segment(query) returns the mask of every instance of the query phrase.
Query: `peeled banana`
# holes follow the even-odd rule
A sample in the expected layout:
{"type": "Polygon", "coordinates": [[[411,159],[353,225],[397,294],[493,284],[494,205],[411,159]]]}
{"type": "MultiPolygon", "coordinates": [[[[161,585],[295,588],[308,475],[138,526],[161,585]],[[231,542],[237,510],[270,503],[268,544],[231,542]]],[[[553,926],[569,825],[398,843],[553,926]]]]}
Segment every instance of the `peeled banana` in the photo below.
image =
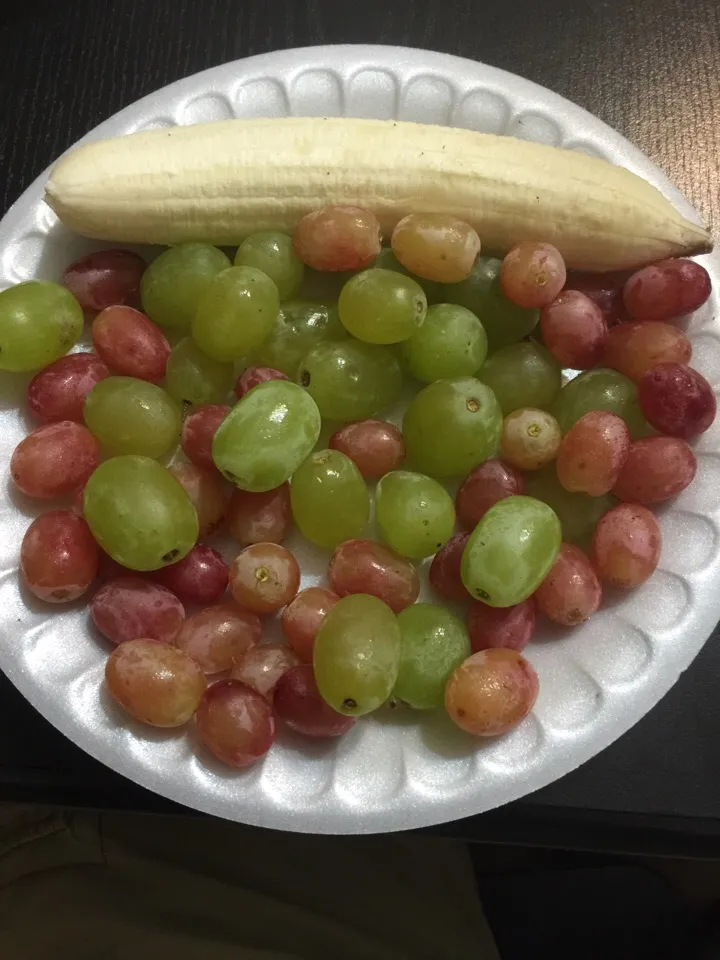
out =
{"type": "Polygon", "coordinates": [[[668,257],[708,252],[712,246],[708,230],[684,218],[658,190],[631,172],[595,157],[503,136],[488,135],[462,129],[401,122],[335,118],[294,118],[235,120],[150,131],[81,146],[57,161],[46,187],[46,200],[66,226],[89,237],[111,241],[169,244],[192,240],[234,245],[253,231],[264,229],[292,230],[301,216],[327,203],[349,203],[374,211],[386,236],[400,219],[413,212],[448,212],[474,225],[486,251],[503,253],[520,240],[543,240],[557,245],[570,268],[599,271],[633,268],[668,257]]]}

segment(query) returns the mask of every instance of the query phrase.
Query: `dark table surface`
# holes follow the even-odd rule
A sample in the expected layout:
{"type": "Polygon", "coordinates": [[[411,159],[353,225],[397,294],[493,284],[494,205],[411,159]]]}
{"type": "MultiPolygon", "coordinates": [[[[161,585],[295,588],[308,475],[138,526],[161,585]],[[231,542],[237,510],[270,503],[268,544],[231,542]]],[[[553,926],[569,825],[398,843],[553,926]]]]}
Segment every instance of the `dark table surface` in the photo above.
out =
{"type": "MultiPolygon", "coordinates": [[[[521,74],[577,102],[623,133],[663,168],[711,224],[720,225],[720,7],[715,0],[455,0],[85,0],[37,1],[0,18],[0,187],[4,211],[39,172],[87,130],[130,102],[173,80],[222,62],[278,48],[330,43],[373,42],[430,48],[476,59],[521,74]]],[[[498,811],[443,827],[441,831],[478,839],[613,850],[718,855],[720,849],[720,645],[717,631],[675,687],[642,722],[599,756],[552,786],[498,811]]],[[[0,801],[22,801],[155,811],[181,810],[94,762],[47,724],[0,674],[0,801]]]]}

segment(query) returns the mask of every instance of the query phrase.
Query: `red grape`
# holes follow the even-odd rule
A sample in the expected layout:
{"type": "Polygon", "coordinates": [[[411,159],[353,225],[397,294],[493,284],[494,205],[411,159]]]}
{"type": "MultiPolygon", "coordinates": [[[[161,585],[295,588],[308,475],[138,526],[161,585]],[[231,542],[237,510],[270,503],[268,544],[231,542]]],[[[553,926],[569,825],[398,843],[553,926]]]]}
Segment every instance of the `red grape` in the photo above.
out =
{"type": "Polygon", "coordinates": [[[52,603],[61,603],[75,600],[85,592],[96,577],[98,566],[98,547],[85,521],[69,510],[57,510],[43,514],[31,523],[23,538],[20,555],[20,568],[22,577],[29,590],[40,599],[52,603]]]}
{"type": "Polygon", "coordinates": [[[467,622],[471,645],[473,652],[494,648],[512,649],[520,652],[531,639],[536,627],[536,607],[532,597],[512,606],[502,608],[492,607],[478,600],[473,600],[468,613],[467,622]]]}
{"type": "Polygon", "coordinates": [[[109,249],[92,253],[77,260],[64,271],[61,281],[72,293],[86,312],[98,312],[110,306],[134,301],[138,296],[142,276],[147,266],[142,257],[130,251],[121,249],[109,249]]]}
{"type": "Polygon", "coordinates": [[[106,364],[116,373],[157,383],[164,378],[171,348],[161,329],[143,313],[130,306],[109,306],[95,317],[92,326],[92,342],[97,353],[106,364]]]}
{"type": "Polygon", "coordinates": [[[182,603],[171,591],[162,586],[130,574],[110,580],[100,587],[93,598],[90,607],[90,614],[97,629],[115,645],[141,638],[167,643],[174,641],[184,620],[185,613],[182,603]]]}
{"type": "Polygon", "coordinates": [[[286,380],[290,379],[284,373],[271,367],[253,366],[245,370],[238,379],[235,386],[235,393],[238,398],[241,398],[250,390],[261,383],[272,380],[286,380]]]}
{"type": "Polygon", "coordinates": [[[230,535],[244,545],[265,542],[279,543],[287,536],[292,524],[289,483],[285,483],[276,488],[265,492],[252,492],[235,489],[231,496],[226,515],[227,528],[230,535]]]}
{"type": "Polygon", "coordinates": [[[271,705],[265,698],[252,688],[234,679],[224,679],[210,686],[206,691],[198,708],[196,719],[198,732],[204,744],[216,758],[233,767],[242,768],[249,766],[268,752],[275,738],[275,722],[271,705]]]}
{"type": "Polygon", "coordinates": [[[297,593],[300,581],[300,570],[296,559],[287,549],[280,545],[272,543],[259,543],[246,547],[235,559],[231,565],[229,587],[234,598],[242,607],[258,614],[272,613],[289,603],[297,593]]]}
{"type": "Polygon", "coordinates": [[[429,569],[428,576],[431,587],[440,598],[449,601],[459,601],[468,600],[470,596],[462,581],[460,571],[462,556],[469,537],[468,533],[460,533],[451,538],[434,557],[429,569]]]}
{"type": "Polygon", "coordinates": [[[672,259],[662,261],[640,269],[629,278],[624,287],[623,296],[626,309],[633,318],[648,321],[663,321],[672,320],[690,313],[707,301],[711,292],[711,282],[707,271],[699,264],[687,259],[672,259]]]}
{"type": "Polygon", "coordinates": [[[591,559],[600,579],[617,587],[629,589],[640,585],[652,575],[658,564],[661,547],[661,533],[654,515],[644,506],[624,503],[610,509],[598,522],[593,535],[591,559]]]}
{"type": "Polygon", "coordinates": [[[505,649],[487,649],[475,653],[456,668],[447,683],[445,698],[446,709],[451,719],[466,732],[479,736],[494,736],[506,733],[522,721],[530,712],[537,698],[539,684],[536,672],[526,659],[517,650],[505,649]]]}
{"type": "Polygon", "coordinates": [[[329,447],[340,451],[354,461],[360,472],[367,479],[377,479],[389,472],[400,468],[405,458],[405,445],[401,432],[392,424],[378,420],[366,420],[348,424],[333,434],[329,441],[329,447]]]}
{"type": "Polygon", "coordinates": [[[231,676],[250,686],[264,696],[271,698],[279,678],[290,669],[300,664],[299,658],[288,645],[277,643],[266,643],[252,647],[240,660],[236,660],[231,671],[231,676]]]}
{"type": "Polygon", "coordinates": [[[629,319],[623,300],[623,286],[628,277],[628,273],[588,273],[574,272],[568,274],[565,289],[578,291],[586,295],[599,307],[608,326],[612,327],[621,322],[629,319]]]}
{"type": "Polygon", "coordinates": [[[457,519],[467,530],[472,531],[490,507],[503,498],[514,495],[522,495],[524,488],[524,481],[522,475],[507,463],[497,459],[489,459],[474,469],[461,485],[456,496],[456,505],[457,519]]]}
{"type": "Polygon", "coordinates": [[[232,669],[234,663],[241,660],[261,639],[261,622],[255,614],[243,610],[230,602],[208,607],[184,620],[175,639],[175,645],[197,661],[207,675],[232,669]]]}
{"type": "Polygon", "coordinates": [[[336,737],[345,733],[356,723],[356,718],[338,713],[324,700],[320,694],[315,680],[312,666],[304,664],[290,669],[279,680],[276,686],[273,701],[274,708],[279,718],[295,731],[311,737],[336,737]]]}
{"type": "Polygon", "coordinates": [[[419,593],[419,577],[413,564],[384,545],[371,540],[353,539],[340,544],[333,553],[328,569],[328,581],[331,588],[339,597],[360,593],[374,596],[385,602],[396,614],[415,602],[419,593]]]}
{"type": "Polygon", "coordinates": [[[316,270],[337,272],[362,269],[370,265],[377,257],[381,248],[381,230],[376,217],[369,211],[353,206],[329,205],[307,214],[297,224],[293,237],[294,251],[304,263],[316,270]]]}
{"type": "Polygon", "coordinates": [[[84,424],[83,410],[86,397],[98,382],[110,376],[110,371],[103,361],[93,353],[74,353],[61,358],[35,375],[28,385],[27,397],[30,410],[37,419],[46,422],[53,422],[70,420],[84,424]]]}
{"type": "Polygon", "coordinates": [[[694,453],[685,440],[671,437],[650,437],[631,442],[626,462],[611,493],[620,500],[634,503],[645,504],[660,502],[675,496],[691,483],[696,473],[697,463],[694,453]]]}
{"type": "Polygon", "coordinates": [[[640,380],[638,391],[639,400],[642,411],[649,423],[662,433],[685,439],[694,438],[709,428],[716,416],[716,400],[710,384],[703,376],[690,367],[677,363],[661,363],[647,371],[640,380]]]}
{"type": "Polygon", "coordinates": [[[181,651],[170,645],[147,639],[139,638],[122,644],[114,650],[107,661],[105,675],[108,688],[114,699],[135,719],[154,726],[172,728],[184,725],[196,711],[206,688],[205,676],[197,663],[181,651]]]}
{"type": "Polygon", "coordinates": [[[564,286],[566,278],[566,268],[561,253],[552,244],[529,241],[524,241],[512,248],[504,258],[500,272],[500,282],[505,294],[513,303],[526,308],[541,308],[551,303],[558,295],[564,286]]]}
{"type": "Polygon", "coordinates": [[[534,595],[538,609],[554,622],[566,626],[573,626],[585,621],[599,608],[602,598],[602,590],[596,573],[586,555],[577,547],[564,542],[550,571],[534,595]]]}
{"type": "Polygon", "coordinates": [[[196,510],[198,517],[200,537],[209,537],[216,533],[224,520],[228,501],[228,487],[219,472],[200,467],[192,463],[178,463],[168,469],[182,486],[196,510]]]}
{"type": "Polygon", "coordinates": [[[610,331],[604,345],[603,365],[615,369],[637,382],[647,370],[661,363],[669,362],[686,364],[690,361],[692,353],[692,344],[683,332],[673,325],[660,322],[638,322],[622,323],[610,331]]]}
{"type": "Polygon", "coordinates": [[[216,603],[224,594],[228,585],[229,571],[228,565],[218,552],[206,544],[196,544],[186,556],[178,562],[162,568],[153,573],[153,579],[173,592],[182,603],[202,605],[216,603]]]}
{"type": "Polygon", "coordinates": [[[197,466],[211,470],[216,470],[212,454],[212,444],[214,436],[220,424],[231,410],[230,406],[218,404],[200,407],[186,417],[183,424],[181,436],[181,446],[187,458],[197,466]]]}
{"type": "Polygon", "coordinates": [[[72,421],[62,421],[38,427],[20,442],[13,453],[10,464],[10,472],[15,485],[28,496],[41,499],[50,499],[73,494],[78,488],[83,486],[99,464],[100,451],[98,442],[88,429],[72,421]]]}
{"type": "Polygon", "coordinates": [[[624,421],[616,415],[605,411],[593,411],[586,414],[574,424],[562,440],[556,462],[557,476],[560,483],[567,491],[585,493],[596,497],[608,493],[616,482],[627,459],[630,442],[628,429],[624,421]]]}
{"type": "Polygon", "coordinates": [[[289,644],[302,661],[312,663],[315,639],[320,626],[328,612],[340,598],[336,593],[323,587],[310,587],[300,592],[283,611],[282,620],[282,627],[289,644]]]}
{"type": "Polygon", "coordinates": [[[580,291],[566,290],[541,311],[541,329],[543,340],[547,348],[563,366],[575,369],[588,369],[598,363],[602,355],[608,328],[602,312],[594,301],[580,291]]]}

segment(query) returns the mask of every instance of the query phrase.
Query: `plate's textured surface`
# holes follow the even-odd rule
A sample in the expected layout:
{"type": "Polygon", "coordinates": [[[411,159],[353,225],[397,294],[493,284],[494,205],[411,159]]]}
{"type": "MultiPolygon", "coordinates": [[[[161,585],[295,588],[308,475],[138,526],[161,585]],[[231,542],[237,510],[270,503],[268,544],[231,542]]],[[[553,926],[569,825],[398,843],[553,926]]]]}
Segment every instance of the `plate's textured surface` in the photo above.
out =
{"type": "MultiPolygon", "coordinates": [[[[0,503],[0,666],[24,694],[52,723],[88,752],[125,775],[169,798],[223,817],[274,828],[325,833],[355,833],[405,829],[466,816],[512,800],[563,775],[608,745],[652,707],[691,661],[720,617],[720,421],[698,442],[698,476],[690,488],[659,514],[665,541],[659,570],[647,585],[627,597],[608,598],[601,612],[579,630],[543,632],[526,652],[540,674],[541,692],[534,714],[510,736],[490,742],[470,741],[441,719],[387,712],[363,721],[338,743],[318,744],[283,736],[264,762],[240,774],[209,762],[188,735],[143,729],[122,719],[105,697],[101,681],[107,649],[89,628],[84,607],[56,611],[33,603],[17,585],[17,552],[25,527],[36,510],[4,481],[0,503]]],[[[94,130],[87,139],[176,124],[239,116],[319,115],[336,114],[402,118],[504,133],[589,152],[627,166],[658,186],[687,216],[693,210],[656,167],[613,130],[569,102],[522,79],[482,65],[444,55],[407,49],[357,46],[286,51],[225,65],[173,84],[127,108],[94,130]]],[[[42,202],[43,174],[8,212],[0,227],[0,287],[35,277],[55,279],[68,261],[97,246],[65,232],[42,202]]],[[[717,388],[720,383],[720,327],[714,319],[716,296],[689,321],[695,365],[717,388]]],[[[0,459],[7,465],[11,450],[28,429],[22,406],[26,378],[4,377],[0,389],[0,459]]],[[[305,586],[321,577],[327,557],[299,547],[305,586]]],[[[713,256],[702,259],[719,285],[720,261],[713,256]]]]}

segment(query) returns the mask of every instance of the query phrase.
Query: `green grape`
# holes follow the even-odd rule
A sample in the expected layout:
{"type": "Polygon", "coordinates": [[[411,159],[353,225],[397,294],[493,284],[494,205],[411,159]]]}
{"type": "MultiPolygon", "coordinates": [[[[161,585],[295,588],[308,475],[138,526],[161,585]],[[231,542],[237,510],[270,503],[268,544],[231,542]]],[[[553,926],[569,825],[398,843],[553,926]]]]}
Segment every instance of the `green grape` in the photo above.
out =
{"type": "Polygon", "coordinates": [[[408,457],[413,466],[435,477],[448,477],[465,475],[495,452],[499,441],[502,425],[502,413],[491,389],[476,379],[468,377],[449,380],[439,380],[423,388],[410,403],[405,414],[402,430],[408,457]]]}
{"type": "Polygon", "coordinates": [[[49,365],[64,355],[80,339],[83,329],[83,311],[75,298],[65,287],[55,283],[42,281],[30,281],[8,288],[0,293],[0,369],[12,372],[27,372],[37,370],[49,365]]]}
{"type": "Polygon", "coordinates": [[[301,534],[308,540],[322,547],[333,548],[346,540],[360,538],[369,516],[369,495],[365,482],[356,465],[349,457],[337,450],[326,449],[311,455],[294,473],[291,485],[291,505],[293,518],[301,534]]]}
{"type": "Polygon", "coordinates": [[[648,435],[652,432],[643,415],[639,404],[637,387],[629,378],[612,369],[596,368],[581,374],[566,384],[555,399],[551,411],[558,421],[564,434],[580,419],[587,413],[593,411],[607,411],[615,414],[625,421],[632,439],[637,439],[648,435]]]}
{"type": "Polygon", "coordinates": [[[561,522],[563,540],[585,548],[589,547],[593,531],[598,521],[617,501],[610,495],[595,497],[582,493],[568,492],[560,485],[554,463],[541,470],[530,472],[526,475],[524,493],[546,503],[554,510],[561,522]]]}
{"type": "Polygon", "coordinates": [[[372,268],[379,268],[396,272],[413,278],[422,288],[425,293],[428,304],[433,303],[440,303],[443,299],[443,284],[413,275],[395,256],[391,247],[383,247],[377,257],[372,268]]]}
{"type": "Polygon", "coordinates": [[[427,302],[424,292],[417,282],[410,277],[388,270],[373,268],[354,275],[341,290],[338,307],[341,322],[352,335],[365,342],[377,344],[389,344],[401,342],[414,334],[423,324],[427,309],[427,302]]]}
{"type": "Polygon", "coordinates": [[[190,337],[180,341],[172,350],[166,367],[166,390],[177,402],[195,405],[214,404],[224,402],[234,383],[234,368],[232,364],[213,360],[202,352],[190,337]]]}
{"type": "Polygon", "coordinates": [[[271,332],[278,316],[279,306],[278,290],[272,280],[256,268],[240,266],[227,269],[218,274],[208,285],[201,298],[191,326],[192,337],[204,353],[218,361],[232,361],[242,358],[258,348],[271,332]]]}
{"type": "Polygon", "coordinates": [[[168,453],[178,442],[181,426],[181,414],[179,406],[163,389],[149,382],[129,377],[110,377],[97,383],[87,397],[84,407],[84,417],[86,425],[96,438],[113,454],[132,454],[145,457],[158,458],[168,453]]]}
{"type": "Polygon", "coordinates": [[[321,421],[316,404],[306,392],[290,381],[274,380],[261,383],[248,392],[234,407],[218,427],[213,440],[212,451],[214,462],[223,475],[241,489],[253,492],[264,492],[275,488],[287,481],[311,452],[319,436],[321,421]]]}
{"type": "Polygon", "coordinates": [[[529,496],[510,496],[495,503],[480,520],[467,543],[461,560],[461,575],[463,583],[472,596],[493,607],[508,607],[521,602],[533,593],[548,573],[559,551],[561,543],[561,525],[556,513],[546,504],[529,496]]]}
{"type": "Polygon", "coordinates": [[[409,370],[416,378],[426,383],[445,378],[472,376],[481,368],[487,353],[487,337],[482,325],[475,315],[465,308],[454,304],[438,304],[428,308],[426,318],[421,328],[402,344],[401,348],[409,370]]]}
{"type": "Polygon", "coordinates": [[[285,373],[288,377],[295,378],[301,361],[310,350],[319,343],[326,341],[334,341],[347,339],[347,332],[340,322],[337,309],[318,302],[298,301],[288,301],[282,305],[271,333],[254,355],[255,362],[261,366],[267,366],[285,373]]]}
{"type": "Polygon", "coordinates": [[[247,237],[237,250],[234,262],[234,266],[250,266],[262,271],[275,283],[281,302],[295,296],[303,281],[305,268],[303,263],[294,251],[292,239],[289,235],[278,231],[259,231],[247,237]]]}
{"type": "Polygon", "coordinates": [[[400,612],[396,617],[401,633],[401,653],[398,675],[393,695],[416,709],[432,709],[443,706],[446,682],[452,673],[471,653],[469,635],[463,622],[446,608],[439,605],[428,603],[416,603],[400,612]]]}
{"type": "Polygon", "coordinates": [[[348,421],[367,419],[397,399],[402,387],[402,374],[398,358],[391,347],[364,343],[356,340],[318,344],[303,359],[297,375],[298,381],[314,399],[322,417],[333,420],[348,421]]]}
{"type": "Polygon", "coordinates": [[[197,541],[199,527],[197,514],[184,489],[170,472],[154,460],[139,456],[120,456],[103,462],[90,477],[84,490],[83,513],[93,535],[101,547],[116,561],[129,569],[143,571],[155,570],[178,561],[188,554],[197,541]]]}
{"type": "Polygon", "coordinates": [[[141,299],[143,310],[156,323],[163,327],[184,330],[189,330],[198,305],[209,283],[216,275],[230,266],[230,259],[218,248],[206,243],[187,243],[170,248],[158,256],[146,269],[141,282],[141,299]]]}
{"type": "Polygon", "coordinates": [[[378,483],[375,496],[375,518],[383,540],[398,553],[411,559],[422,559],[436,553],[447,541],[453,533],[455,521],[455,510],[453,500],[445,489],[436,481],[427,476],[409,471],[393,471],[386,474],[378,483]]]}
{"type": "Polygon", "coordinates": [[[447,284],[443,286],[445,301],[461,305],[472,311],[480,320],[487,334],[489,349],[493,351],[501,347],[521,340],[533,331],[539,320],[539,310],[523,308],[512,303],[505,295],[500,285],[499,276],[502,260],[490,257],[479,257],[470,276],[465,280],[455,284],[447,284]]]}
{"type": "Polygon", "coordinates": [[[401,646],[400,630],[394,613],[384,602],[373,596],[362,594],[354,594],[339,600],[328,612],[321,624],[315,640],[313,656],[315,677],[320,694],[336,711],[349,716],[359,716],[370,712],[381,706],[391,694],[397,677],[401,646]]]}
{"type": "Polygon", "coordinates": [[[488,359],[478,374],[478,378],[493,390],[505,416],[517,409],[528,407],[547,410],[561,389],[562,383],[562,367],[543,346],[532,342],[520,342],[499,349],[488,359]]]}
{"type": "Polygon", "coordinates": [[[354,271],[321,272],[305,265],[305,276],[297,295],[297,299],[305,301],[314,301],[329,305],[336,304],[344,284],[354,275],[354,271]]]}

